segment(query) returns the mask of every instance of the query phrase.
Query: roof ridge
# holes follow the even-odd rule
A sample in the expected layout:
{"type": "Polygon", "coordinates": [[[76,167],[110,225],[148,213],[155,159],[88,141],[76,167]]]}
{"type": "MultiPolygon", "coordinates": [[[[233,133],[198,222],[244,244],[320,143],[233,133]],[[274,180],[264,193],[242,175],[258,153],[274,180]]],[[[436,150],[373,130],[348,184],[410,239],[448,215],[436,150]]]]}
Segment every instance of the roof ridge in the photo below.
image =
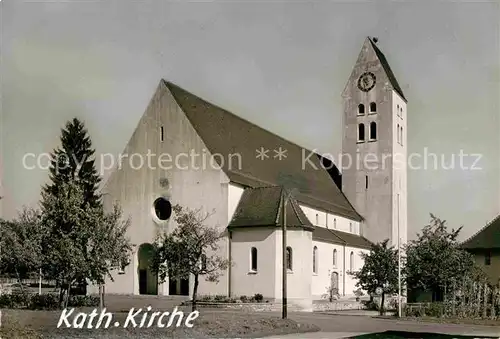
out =
{"type": "Polygon", "coordinates": [[[488,228],[496,221],[500,219],[500,214],[491,220],[484,226],[471,236],[462,242],[460,245],[463,245],[470,241],[482,232],[488,228]]]}
{"type": "Polygon", "coordinates": [[[284,204],[284,200],[283,187],[281,186],[276,186],[280,188],[280,199],[279,199],[277,211],[275,219],[275,224],[276,226],[279,225],[279,219],[282,212],[281,213],[284,204]]]}

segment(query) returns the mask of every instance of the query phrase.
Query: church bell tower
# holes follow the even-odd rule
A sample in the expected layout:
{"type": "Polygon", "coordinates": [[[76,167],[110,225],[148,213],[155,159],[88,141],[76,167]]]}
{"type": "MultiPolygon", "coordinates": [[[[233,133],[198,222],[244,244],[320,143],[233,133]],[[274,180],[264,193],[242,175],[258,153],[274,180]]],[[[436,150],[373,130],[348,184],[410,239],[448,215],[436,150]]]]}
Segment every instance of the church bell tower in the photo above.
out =
{"type": "Polygon", "coordinates": [[[367,37],[342,95],[344,108],[343,119],[344,126],[342,150],[342,189],[347,198],[364,219],[361,228],[361,234],[369,240],[376,243],[388,239],[390,245],[398,247],[398,238],[402,247],[407,240],[407,101],[384,55],[377,45],[377,39],[367,37]]]}

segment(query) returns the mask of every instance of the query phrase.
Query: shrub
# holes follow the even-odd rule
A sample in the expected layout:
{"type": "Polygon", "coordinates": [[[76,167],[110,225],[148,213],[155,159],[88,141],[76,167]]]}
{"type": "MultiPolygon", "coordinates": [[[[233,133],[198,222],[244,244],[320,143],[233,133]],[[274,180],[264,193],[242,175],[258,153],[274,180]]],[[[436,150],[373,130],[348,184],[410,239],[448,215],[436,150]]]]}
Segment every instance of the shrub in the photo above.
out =
{"type": "Polygon", "coordinates": [[[30,303],[32,295],[26,292],[16,291],[9,295],[10,296],[12,304],[11,308],[22,308],[27,307],[30,303]]]}
{"type": "Polygon", "coordinates": [[[361,296],[365,296],[364,295],[363,291],[359,288],[358,289],[353,291],[354,295],[358,298],[363,297],[361,296]]]}
{"type": "Polygon", "coordinates": [[[14,308],[13,300],[12,299],[10,294],[1,294],[0,297],[0,308],[14,308]]]}
{"type": "Polygon", "coordinates": [[[263,295],[259,293],[258,293],[254,295],[254,300],[257,302],[262,302],[263,300],[263,295]]]}
{"type": "Polygon", "coordinates": [[[246,295],[242,295],[241,297],[240,295],[240,301],[243,303],[248,303],[249,300],[247,296],[246,295]]]}
{"type": "Polygon", "coordinates": [[[214,297],[214,301],[221,302],[225,301],[227,298],[227,296],[223,295],[215,295],[214,297]]]}
{"type": "Polygon", "coordinates": [[[368,310],[379,311],[379,304],[372,300],[368,300],[366,301],[362,301],[363,304],[365,308],[366,309],[368,310]]]}
{"type": "Polygon", "coordinates": [[[73,295],[75,296],[70,296],[70,298],[68,301],[68,306],[73,307],[95,307],[99,306],[100,302],[100,300],[98,296],[83,295],[73,295]]]}
{"type": "Polygon", "coordinates": [[[28,308],[29,308],[33,310],[53,310],[58,309],[60,308],[59,297],[57,294],[40,294],[42,295],[34,294],[36,295],[32,295],[28,308]]]}

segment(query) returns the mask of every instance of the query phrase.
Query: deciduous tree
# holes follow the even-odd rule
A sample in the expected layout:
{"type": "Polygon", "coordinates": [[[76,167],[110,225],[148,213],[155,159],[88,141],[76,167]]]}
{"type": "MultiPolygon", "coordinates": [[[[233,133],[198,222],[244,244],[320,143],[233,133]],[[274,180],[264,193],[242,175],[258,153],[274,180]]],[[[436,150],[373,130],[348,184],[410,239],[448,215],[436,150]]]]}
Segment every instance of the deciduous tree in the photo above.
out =
{"type": "Polygon", "coordinates": [[[44,230],[41,220],[41,216],[40,211],[30,208],[24,208],[14,220],[10,221],[0,220],[0,273],[3,275],[15,276],[21,284],[21,280],[37,274],[41,265],[41,241],[44,230]]]}
{"type": "Polygon", "coordinates": [[[393,294],[398,292],[398,251],[388,246],[388,239],[380,243],[372,245],[370,253],[360,253],[364,263],[363,267],[358,271],[350,273],[357,281],[356,286],[361,288],[371,294],[374,294],[377,288],[382,288],[381,302],[379,310],[382,315],[384,312],[385,295],[389,294],[393,294]]]}
{"type": "Polygon", "coordinates": [[[458,286],[465,276],[476,275],[478,271],[473,258],[470,254],[460,248],[460,244],[457,239],[462,228],[448,230],[445,219],[444,221],[431,214],[431,222],[423,228],[422,233],[417,235],[417,239],[409,242],[406,251],[406,265],[405,269],[408,288],[414,290],[424,290],[438,292],[447,290],[451,291],[452,286],[458,286]]]}
{"type": "Polygon", "coordinates": [[[229,267],[230,261],[219,254],[220,242],[223,238],[224,234],[215,228],[207,225],[206,220],[210,217],[210,213],[202,214],[200,210],[192,210],[176,205],[173,208],[175,221],[177,225],[176,229],[169,234],[163,234],[155,245],[154,256],[152,267],[158,274],[160,281],[164,282],[167,277],[171,279],[187,279],[192,275],[194,279],[194,286],[192,296],[192,310],[196,311],[197,294],[200,277],[204,277],[207,281],[218,282],[219,278],[223,271],[229,267]]]}

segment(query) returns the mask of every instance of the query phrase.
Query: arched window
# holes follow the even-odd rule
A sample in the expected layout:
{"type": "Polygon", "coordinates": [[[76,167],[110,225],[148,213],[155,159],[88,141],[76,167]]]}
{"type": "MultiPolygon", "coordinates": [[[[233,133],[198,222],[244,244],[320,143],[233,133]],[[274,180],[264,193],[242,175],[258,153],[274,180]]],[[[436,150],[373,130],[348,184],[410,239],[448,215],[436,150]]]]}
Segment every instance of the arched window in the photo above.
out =
{"type": "Polygon", "coordinates": [[[317,274],[318,270],[318,248],[315,246],[314,245],[313,252],[313,273],[317,274]]]}
{"type": "Polygon", "coordinates": [[[252,247],[251,250],[251,271],[257,271],[257,253],[257,249],[254,247],[252,247]]]}
{"type": "Polygon", "coordinates": [[[377,106],[375,102],[371,102],[370,105],[370,113],[376,113],[377,109],[377,106]]]}
{"type": "Polygon", "coordinates": [[[377,138],[377,126],[376,122],[371,122],[370,125],[370,139],[372,140],[376,140],[377,138]]]}
{"type": "Polygon", "coordinates": [[[338,228],[337,227],[337,221],[335,217],[334,219],[334,229],[338,228]]]}
{"type": "Polygon", "coordinates": [[[336,267],[337,265],[337,251],[335,248],[333,251],[333,267],[336,267]]]}
{"type": "Polygon", "coordinates": [[[287,247],[286,250],[286,264],[287,270],[292,271],[293,267],[293,260],[292,253],[292,249],[291,247],[287,247]]]}
{"type": "Polygon", "coordinates": [[[349,228],[351,233],[353,233],[353,225],[351,221],[349,225],[350,227],[349,228]]]}
{"type": "Polygon", "coordinates": [[[358,124],[358,141],[364,141],[365,139],[365,127],[363,123],[359,123],[361,124],[358,124]]]}
{"type": "Polygon", "coordinates": [[[362,115],[365,114],[365,106],[363,104],[359,104],[358,107],[358,115],[362,115]]]}
{"type": "Polygon", "coordinates": [[[403,147],[403,128],[401,125],[400,130],[400,143],[403,147]]]}
{"type": "Polygon", "coordinates": [[[401,125],[397,124],[397,142],[400,143],[400,126],[401,125]]]}
{"type": "Polygon", "coordinates": [[[350,254],[350,271],[354,271],[354,254],[352,251],[350,254]]]}
{"type": "Polygon", "coordinates": [[[319,214],[316,214],[316,221],[315,225],[319,225],[319,214]]]}

